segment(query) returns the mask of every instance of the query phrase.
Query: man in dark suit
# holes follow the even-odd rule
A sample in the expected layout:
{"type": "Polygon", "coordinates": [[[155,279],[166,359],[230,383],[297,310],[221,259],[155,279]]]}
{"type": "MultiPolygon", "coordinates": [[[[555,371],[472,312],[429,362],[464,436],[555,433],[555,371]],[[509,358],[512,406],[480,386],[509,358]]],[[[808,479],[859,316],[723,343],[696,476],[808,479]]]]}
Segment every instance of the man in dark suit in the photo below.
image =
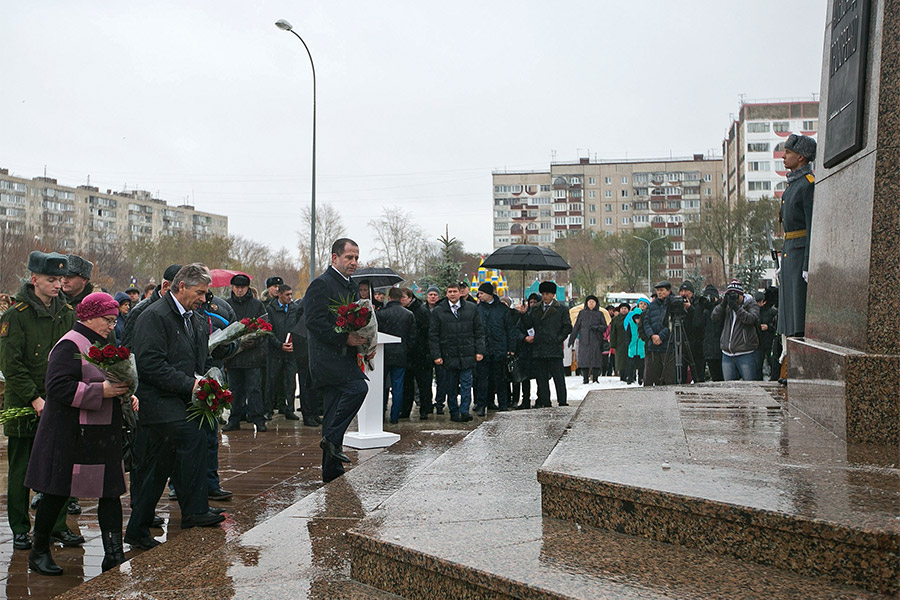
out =
{"type": "Polygon", "coordinates": [[[559,406],[567,406],[565,375],[563,364],[563,344],[573,329],[568,310],[556,300],[557,285],[551,281],[544,281],[538,286],[542,301],[532,308],[530,313],[533,321],[534,334],[526,337],[524,342],[532,344],[532,353],[537,382],[537,398],[536,407],[551,407],[549,382],[550,376],[554,380],[559,406]]]}
{"type": "MultiPolygon", "coordinates": [[[[224,516],[210,510],[207,496],[206,473],[206,436],[194,421],[188,421],[186,411],[197,383],[196,374],[205,374],[208,349],[209,324],[198,311],[205,300],[211,277],[205,265],[194,263],[181,268],[174,278],[169,292],[145,310],[135,327],[134,346],[139,378],[137,394],[141,398],[140,427],[136,444],[136,468],[140,473],[138,489],[132,488],[133,505],[124,540],[132,546],[148,549],[160,544],[150,536],[149,528],[154,516],[154,509],[168,478],[172,477],[181,511],[181,527],[212,526],[224,520],[224,516]]],[[[223,358],[235,351],[238,341],[213,351],[213,358],[223,358]]]]}
{"type": "Polygon", "coordinates": [[[309,367],[313,388],[321,391],[324,407],[321,447],[323,451],[322,476],[324,482],[332,481],[344,473],[343,463],[351,461],[342,450],[343,436],[362,404],[368,391],[367,378],[358,365],[357,348],[366,342],[366,338],[356,333],[343,333],[335,331],[337,316],[328,307],[334,304],[344,304],[358,299],[358,288],[349,277],[356,271],[359,258],[359,246],[349,238],[339,238],[332,245],[332,264],[308,286],[304,298],[304,313],[308,333],[309,367]]]}

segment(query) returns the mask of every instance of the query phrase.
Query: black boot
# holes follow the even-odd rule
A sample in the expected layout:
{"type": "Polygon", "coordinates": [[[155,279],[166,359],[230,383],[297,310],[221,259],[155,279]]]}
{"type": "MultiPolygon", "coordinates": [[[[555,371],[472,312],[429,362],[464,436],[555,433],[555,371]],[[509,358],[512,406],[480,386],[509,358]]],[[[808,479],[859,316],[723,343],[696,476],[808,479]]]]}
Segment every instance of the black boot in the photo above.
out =
{"type": "Polygon", "coordinates": [[[104,551],[104,557],[101,566],[102,571],[104,572],[126,562],[126,558],[123,551],[123,539],[122,532],[102,531],[102,540],[104,551]]]}
{"type": "Polygon", "coordinates": [[[49,535],[35,532],[33,538],[33,545],[28,557],[28,564],[31,569],[43,575],[50,576],[57,576],[62,575],[63,571],[54,561],[50,552],[49,535]]]}

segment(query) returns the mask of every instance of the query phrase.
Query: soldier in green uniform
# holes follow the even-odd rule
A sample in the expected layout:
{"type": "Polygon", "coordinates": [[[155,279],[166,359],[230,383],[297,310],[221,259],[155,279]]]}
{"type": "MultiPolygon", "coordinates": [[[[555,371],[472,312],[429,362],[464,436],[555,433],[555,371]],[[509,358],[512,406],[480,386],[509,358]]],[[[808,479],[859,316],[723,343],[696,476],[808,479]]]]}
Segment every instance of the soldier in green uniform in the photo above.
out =
{"type": "Polygon", "coordinates": [[[816,141],[807,136],[791,134],[785,142],[784,166],[790,171],[787,176],[788,187],[782,196],[780,218],[784,232],[783,258],[779,275],[780,296],[777,329],[778,333],[790,337],[804,336],[807,286],[809,265],[809,234],[812,222],[814,187],[815,178],[810,164],[816,157],[816,141]]]}
{"type": "Polygon", "coordinates": [[[94,291],[94,287],[90,280],[93,268],[93,263],[77,255],[72,254],[67,256],[68,262],[68,272],[62,278],[62,290],[65,301],[75,308],[80,304],[81,300],[94,291]]]}
{"type": "MultiPolygon", "coordinates": [[[[60,295],[61,278],[68,274],[68,262],[66,256],[56,253],[45,253],[34,251],[29,256],[28,269],[32,274],[16,296],[17,302],[0,316],[0,368],[6,379],[5,408],[32,407],[40,416],[44,405],[44,385],[49,353],[59,339],[72,328],[75,320],[75,312],[60,295]]],[[[14,536],[14,549],[30,549],[31,545],[28,505],[29,490],[23,484],[37,427],[37,419],[21,418],[5,424],[4,432],[8,437],[8,473],[7,508],[9,524],[14,536]]],[[[84,538],[71,532],[66,525],[66,511],[62,510],[50,538],[70,547],[84,543],[84,538]]]]}

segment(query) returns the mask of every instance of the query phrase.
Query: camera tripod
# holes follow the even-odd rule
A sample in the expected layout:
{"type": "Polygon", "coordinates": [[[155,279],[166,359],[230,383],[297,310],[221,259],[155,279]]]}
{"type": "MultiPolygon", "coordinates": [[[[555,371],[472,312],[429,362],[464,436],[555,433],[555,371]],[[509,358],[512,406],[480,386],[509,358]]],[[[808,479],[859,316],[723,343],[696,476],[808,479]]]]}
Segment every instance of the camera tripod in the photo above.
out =
{"type": "Polygon", "coordinates": [[[669,360],[674,360],[675,384],[681,384],[686,382],[686,366],[694,366],[694,360],[691,348],[686,339],[684,329],[683,321],[684,317],[680,315],[669,315],[669,322],[670,335],[667,344],[664,365],[668,364],[669,360]],[[687,364],[684,361],[686,352],[687,364]]]}

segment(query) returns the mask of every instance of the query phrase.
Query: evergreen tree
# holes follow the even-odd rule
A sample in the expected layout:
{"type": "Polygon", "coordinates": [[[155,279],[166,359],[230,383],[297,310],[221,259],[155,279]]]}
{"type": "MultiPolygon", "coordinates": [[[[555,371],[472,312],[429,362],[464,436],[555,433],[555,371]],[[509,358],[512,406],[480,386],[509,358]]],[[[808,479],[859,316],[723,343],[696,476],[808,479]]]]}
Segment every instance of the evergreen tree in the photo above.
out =
{"type": "Polygon", "coordinates": [[[419,281],[422,288],[426,288],[431,285],[437,286],[443,294],[448,285],[458,283],[462,263],[456,259],[458,241],[454,238],[450,238],[448,230],[444,235],[437,239],[440,244],[440,253],[428,267],[428,276],[419,281]]]}

